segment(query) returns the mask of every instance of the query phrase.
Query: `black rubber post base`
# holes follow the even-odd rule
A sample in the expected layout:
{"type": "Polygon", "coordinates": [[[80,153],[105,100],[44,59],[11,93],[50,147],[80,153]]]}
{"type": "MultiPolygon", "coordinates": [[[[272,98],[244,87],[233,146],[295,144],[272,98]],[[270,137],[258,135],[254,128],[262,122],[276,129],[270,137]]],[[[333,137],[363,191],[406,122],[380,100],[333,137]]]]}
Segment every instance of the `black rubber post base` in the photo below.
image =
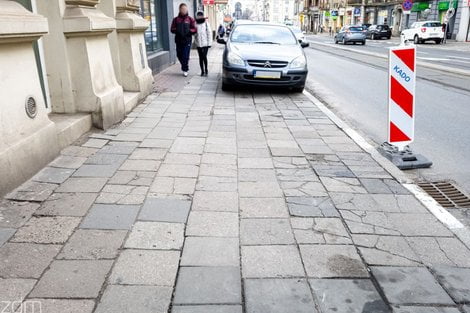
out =
{"type": "Polygon", "coordinates": [[[422,168],[427,168],[431,167],[433,163],[422,155],[413,153],[409,146],[406,146],[403,151],[399,151],[398,148],[392,145],[385,141],[378,149],[379,153],[381,154],[389,160],[400,169],[403,170],[422,168]]]}

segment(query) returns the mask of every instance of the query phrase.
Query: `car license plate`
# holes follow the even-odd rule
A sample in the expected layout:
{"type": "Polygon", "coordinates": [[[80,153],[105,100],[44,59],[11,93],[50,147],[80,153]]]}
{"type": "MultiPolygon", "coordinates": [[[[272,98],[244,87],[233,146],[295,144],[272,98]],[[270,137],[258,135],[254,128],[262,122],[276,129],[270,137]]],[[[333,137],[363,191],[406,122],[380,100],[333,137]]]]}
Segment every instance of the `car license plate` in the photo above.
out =
{"type": "Polygon", "coordinates": [[[438,36],[438,34],[436,33],[431,33],[430,36],[438,36]]]}
{"type": "Polygon", "coordinates": [[[281,77],[281,72],[271,71],[254,71],[254,76],[255,78],[274,79],[280,79],[281,77]]]}

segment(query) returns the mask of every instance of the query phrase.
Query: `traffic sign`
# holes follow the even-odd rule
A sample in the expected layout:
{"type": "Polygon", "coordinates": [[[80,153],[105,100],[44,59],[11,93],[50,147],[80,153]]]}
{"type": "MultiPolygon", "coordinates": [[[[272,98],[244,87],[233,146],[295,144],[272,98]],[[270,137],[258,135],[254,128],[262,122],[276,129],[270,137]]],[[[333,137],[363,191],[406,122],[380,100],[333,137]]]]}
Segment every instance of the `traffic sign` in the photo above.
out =
{"type": "Polygon", "coordinates": [[[402,6],[403,10],[407,11],[411,10],[413,6],[413,2],[410,0],[405,0],[402,4],[402,6]]]}
{"type": "Polygon", "coordinates": [[[389,92],[388,103],[389,107],[388,140],[389,143],[396,146],[399,150],[403,150],[405,146],[414,141],[415,88],[416,70],[415,72],[416,58],[416,46],[399,46],[390,48],[389,55],[389,92]]]}

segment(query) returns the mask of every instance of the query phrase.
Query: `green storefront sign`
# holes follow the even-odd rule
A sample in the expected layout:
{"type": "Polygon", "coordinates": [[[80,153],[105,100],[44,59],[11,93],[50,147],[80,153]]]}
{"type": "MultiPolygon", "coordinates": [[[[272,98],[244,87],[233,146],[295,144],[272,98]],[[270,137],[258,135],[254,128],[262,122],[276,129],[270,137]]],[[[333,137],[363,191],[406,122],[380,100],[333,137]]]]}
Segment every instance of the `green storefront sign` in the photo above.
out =
{"type": "Polygon", "coordinates": [[[413,6],[411,10],[413,12],[423,11],[429,8],[429,3],[427,2],[415,2],[417,3],[413,3],[413,6]]]}
{"type": "MultiPolygon", "coordinates": [[[[450,1],[443,1],[438,3],[438,10],[448,10],[450,5],[450,1]]],[[[453,7],[456,8],[457,8],[458,4],[458,3],[459,2],[454,0],[453,3],[453,7]]]]}

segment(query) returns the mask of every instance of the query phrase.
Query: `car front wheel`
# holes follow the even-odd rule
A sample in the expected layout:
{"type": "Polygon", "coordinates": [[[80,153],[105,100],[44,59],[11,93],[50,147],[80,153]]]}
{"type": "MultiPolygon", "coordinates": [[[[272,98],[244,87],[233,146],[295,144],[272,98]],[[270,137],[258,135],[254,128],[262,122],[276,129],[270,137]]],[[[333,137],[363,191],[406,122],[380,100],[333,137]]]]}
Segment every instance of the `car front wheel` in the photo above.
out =
{"type": "Polygon", "coordinates": [[[372,41],[373,40],[375,40],[375,35],[373,33],[371,36],[372,41]]]}
{"type": "Polygon", "coordinates": [[[222,82],[222,90],[225,91],[229,91],[233,90],[233,86],[228,84],[224,82],[222,82]]]}
{"type": "Polygon", "coordinates": [[[442,40],[443,39],[436,39],[435,42],[437,44],[441,44],[442,40]]]}
{"type": "Polygon", "coordinates": [[[347,43],[346,39],[344,38],[343,37],[342,44],[344,45],[348,44],[347,43]]]}
{"type": "Polygon", "coordinates": [[[414,44],[419,44],[421,42],[417,34],[416,36],[415,34],[414,39],[414,44]]]}
{"type": "Polygon", "coordinates": [[[304,86],[300,87],[296,87],[292,88],[292,91],[296,93],[302,93],[304,90],[304,86]]]}

